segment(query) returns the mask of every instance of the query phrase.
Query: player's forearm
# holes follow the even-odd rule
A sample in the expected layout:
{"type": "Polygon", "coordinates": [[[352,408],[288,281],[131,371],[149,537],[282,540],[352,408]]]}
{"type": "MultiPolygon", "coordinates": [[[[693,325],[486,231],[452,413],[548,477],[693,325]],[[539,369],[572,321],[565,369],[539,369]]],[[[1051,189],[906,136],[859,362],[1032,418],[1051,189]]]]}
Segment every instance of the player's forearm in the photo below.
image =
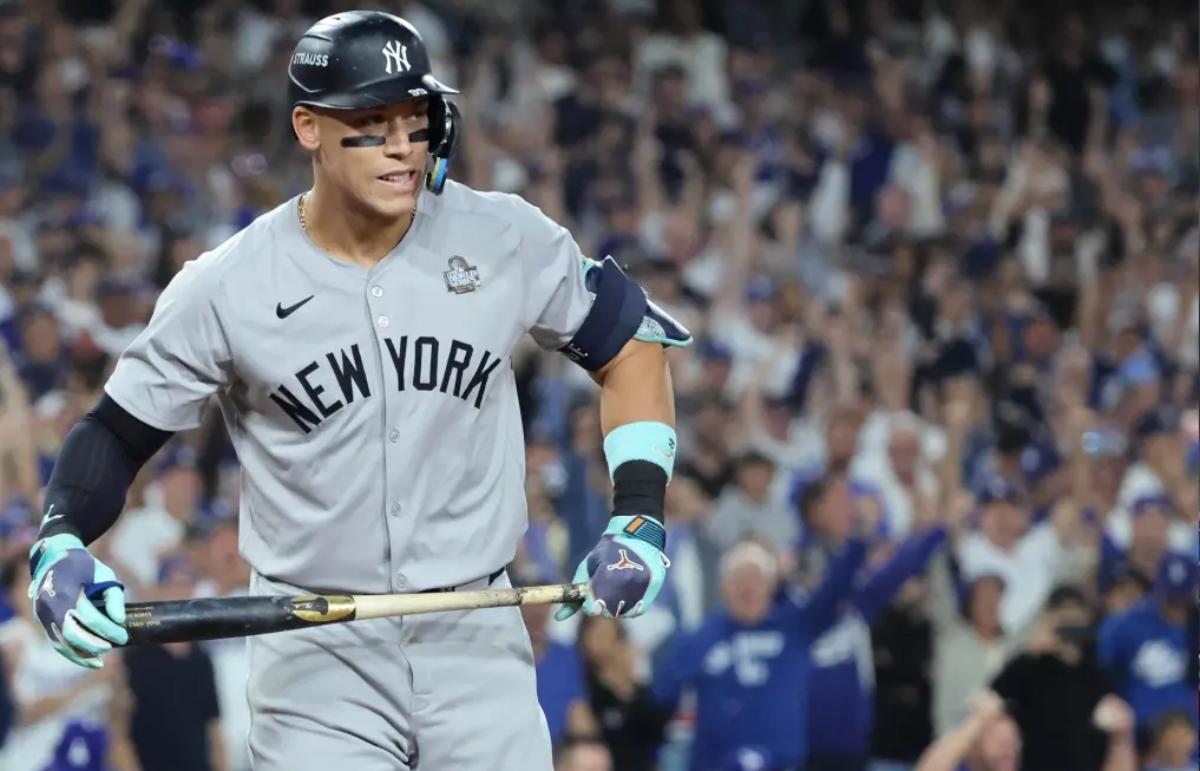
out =
{"type": "Polygon", "coordinates": [[[663,522],[665,490],[673,468],[675,450],[674,403],[669,374],[661,345],[630,340],[613,361],[598,374],[601,385],[601,423],[605,438],[605,452],[614,486],[614,515],[647,515],[663,522]]]}
{"type": "Polygon", "coordinates": [[[76,535],[86,544],[92,542],[110,528],[122,510],[128,488],[141,467],[165,442],[171,435],[142,423],[106,396],[67,434],[46,489],[45,500],[46,515],[40,535],[44,537],[66,532],[76,535]]]}
{"type": "Polygon", "coordinates": [[[674,399],[665,355],[661,345],[630,340],[617,357],[599,373],[598,379],[601,385],[601,398],[600,407],[602,431],[606,435],[619,426],[642,421],[654,421],[673,426],[675,421],[674,399]]]}

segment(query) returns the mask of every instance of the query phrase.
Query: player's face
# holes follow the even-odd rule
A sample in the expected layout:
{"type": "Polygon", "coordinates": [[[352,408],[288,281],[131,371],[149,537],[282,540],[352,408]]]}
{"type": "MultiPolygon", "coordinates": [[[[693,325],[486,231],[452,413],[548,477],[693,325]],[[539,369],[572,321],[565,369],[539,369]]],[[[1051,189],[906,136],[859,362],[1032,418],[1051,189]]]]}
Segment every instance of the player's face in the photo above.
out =
{"type": "Polygon", "coordinates": [[[350,198],[383,218],[402,217],[412,212],[423,184],[429,150],[429,103],[427,98],[369,109],[316,112],[319,164],[324,174],[350,198]],[[382,144],[364,146],[362,137],[383,139],[382,144]],[[344,146],[343,140],[360,143],[355,146],[344,146]]]}

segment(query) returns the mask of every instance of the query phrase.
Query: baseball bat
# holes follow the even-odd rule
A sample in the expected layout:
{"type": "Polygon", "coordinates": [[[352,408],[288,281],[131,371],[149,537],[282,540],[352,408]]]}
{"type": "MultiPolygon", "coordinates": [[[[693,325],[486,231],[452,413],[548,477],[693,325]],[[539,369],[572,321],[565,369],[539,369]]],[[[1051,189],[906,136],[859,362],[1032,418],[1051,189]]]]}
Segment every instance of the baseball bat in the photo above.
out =
{"type": "Polygon", "coordinates": [[[462,591],[407,594],[353,595],[252,596],[221,598],[202,598],[126,604],[126,627],[129,633],[128,646],[249,636],[359,620],[458,610],[537,604],[582,602],[589,586],[585,583],[462,591]]]}

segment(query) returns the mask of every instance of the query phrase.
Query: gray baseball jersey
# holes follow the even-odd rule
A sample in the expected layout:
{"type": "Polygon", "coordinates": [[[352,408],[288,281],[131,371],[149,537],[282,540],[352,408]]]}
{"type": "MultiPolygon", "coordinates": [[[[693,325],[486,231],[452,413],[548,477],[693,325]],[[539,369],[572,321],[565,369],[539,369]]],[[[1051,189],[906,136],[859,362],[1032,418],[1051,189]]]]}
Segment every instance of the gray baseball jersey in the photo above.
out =
{"type": "Polygon", "coordinates": [[[157,428],[174,431],[196,427],[210,396],[216,395],[242,467],[240,508],[242,553],[257,573],[310,589],[361,592],[412,591],[458,584],[489,574],[510,561],[527,523],[524,489],[524,446],[510,352],[525,332],[548,350],[564,346],[581,325],[594,299],[584,285],[582,253],[568,232],[517,196],[479,192],[450,181],[442,195],[420,194],[414,223],[399,245],[371,270],[338,261],[311,243],[300,223],[296,198],[279,206],[218,247],[185,265],[161,295],[149,325],[121,356],[105,391],[132,415],[157,428]]]}

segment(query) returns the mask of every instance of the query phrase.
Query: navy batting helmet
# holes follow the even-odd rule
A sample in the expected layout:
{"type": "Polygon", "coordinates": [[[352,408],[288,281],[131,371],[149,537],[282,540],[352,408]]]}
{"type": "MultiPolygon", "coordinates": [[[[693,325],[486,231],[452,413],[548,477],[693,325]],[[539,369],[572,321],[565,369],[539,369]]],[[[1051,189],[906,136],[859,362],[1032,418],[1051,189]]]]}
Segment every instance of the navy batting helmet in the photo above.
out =
{"type": "Polygon", "coordinates": [[[429,139],[432,164],[426,173],[425,185],[431,192],[441,193],[459,124],[457,108],[445,96],[459,92],[433,77],[428,52],[420,35],[412,25],[397,16],[376,11],[351,11],[333,15],[319,21],[303,34],[289,63],[289,99],[293,107],[300,105],[331,109],[357,109],[374,107],[421,98],[429,98],[429,139]]]}

